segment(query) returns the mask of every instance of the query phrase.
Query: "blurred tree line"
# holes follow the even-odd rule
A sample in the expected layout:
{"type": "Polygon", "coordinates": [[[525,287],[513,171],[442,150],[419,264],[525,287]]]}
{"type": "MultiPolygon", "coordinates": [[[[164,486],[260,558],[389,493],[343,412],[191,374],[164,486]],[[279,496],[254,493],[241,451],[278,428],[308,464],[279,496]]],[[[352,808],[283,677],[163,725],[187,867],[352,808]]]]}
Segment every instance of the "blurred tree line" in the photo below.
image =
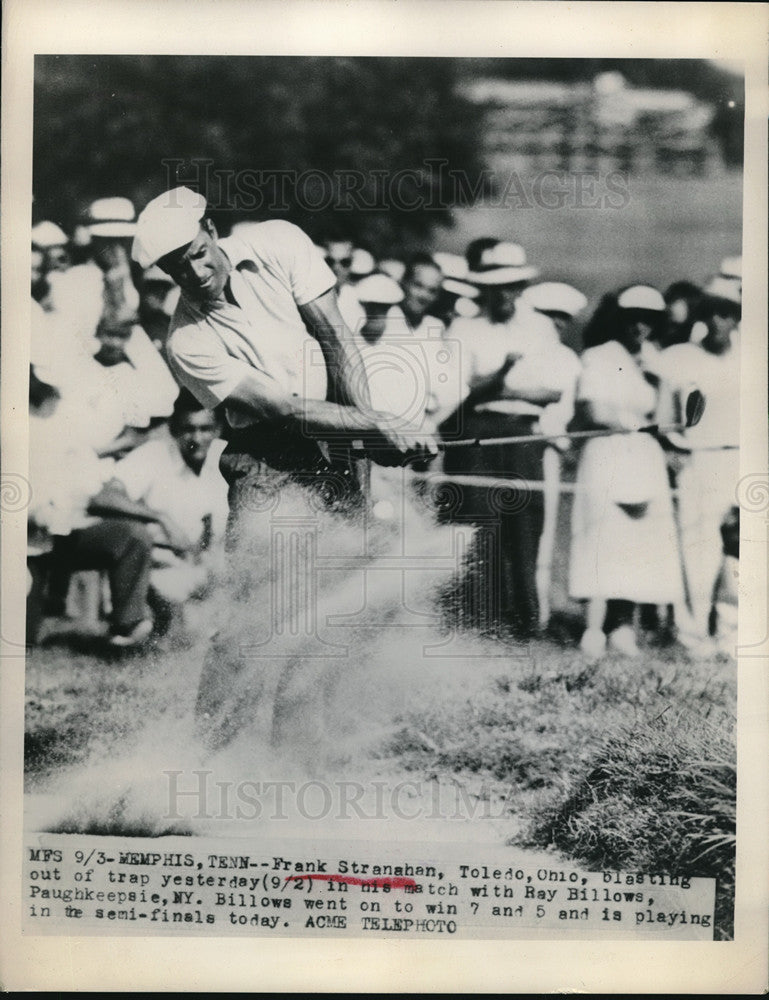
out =
{"type": "Polygon", "coordinates": [[[474,183],[481,171],[478,110],[454,93],[461,60],[406,58],[91,56],[37,56],[35,71],[34,183],[36,217],[49,217],[70,228],[84,208],[97,196],[129,196],[138,208],[167,188],[181,182],[204,192],[215,209],[213,216],[225,230],[237,219],[281,216],[299,223],[317,240],[331,228],[345,231],[376,253],[395,248],[414,249],[426,241],[434,224],[450,222],[445,173],[425,165],[426,161],[443,160],[474,183]],[[386,189],[397,172],[397,190],[386,189]],[[338,212],[345,202],[358,210],[338,212]]]}
{"type": "Polygon", "coordinates": [[[330,231],[343,231],[376,253],[414,250],[428,243],[433,225],[449,223],[457,184],[448,171],[464,174],[465,190],[482,190],[482,115],[456,92],[457,82],[483,75],[520,79],[587,80],[606,70],[619,69],[631,85],[685,89],[716,106],[713,127],[728,163],[742,163],[743,107],[742,81],[705,60],[332,58],[328,57],[68,56],[37,56],[35,67],[34,180],[35,218],[52,218],[70,231],[83,209],[97,196],[124,195],[140,207],[163,190],[181,182],[204,192],[215,207],[214,218],[225,231],[238,219],[281,215],[303,226],[316,241],[330,231]],[[429,166],[444,160],[445,170],[429,166]]]}

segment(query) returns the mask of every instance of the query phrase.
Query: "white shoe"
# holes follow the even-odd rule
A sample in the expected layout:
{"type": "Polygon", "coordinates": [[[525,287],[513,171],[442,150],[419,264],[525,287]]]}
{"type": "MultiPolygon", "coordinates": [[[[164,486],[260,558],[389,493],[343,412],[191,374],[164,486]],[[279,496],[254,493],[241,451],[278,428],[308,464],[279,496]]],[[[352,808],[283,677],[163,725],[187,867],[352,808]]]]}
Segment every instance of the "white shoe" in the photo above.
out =
{"type": "Polygon", "coordinates": [[[609,648],[613,651],[628,657],[637,657],[641,654],[637,645],[634,631],[630,625],[625,625],[619,627],[610,634],[608,640],[609,648]]]}
{"type": "Polygon", "coordinates": [[[154,627],[154,621],[150,618],[146,618],[139,621],[129,633],[125,635],[117,634],[110,635],[109,643],[112,647],[121,648],[128,648],[138,645],[148,639],[152,632],[154,627]]]}
{"type": "Polygon", "coordinates": [[[580,648],[587,659],[594,660],[599,659],[606,652],[606,636],[601,629],[587,629],[582,636],[580,643],[580,648]]]}

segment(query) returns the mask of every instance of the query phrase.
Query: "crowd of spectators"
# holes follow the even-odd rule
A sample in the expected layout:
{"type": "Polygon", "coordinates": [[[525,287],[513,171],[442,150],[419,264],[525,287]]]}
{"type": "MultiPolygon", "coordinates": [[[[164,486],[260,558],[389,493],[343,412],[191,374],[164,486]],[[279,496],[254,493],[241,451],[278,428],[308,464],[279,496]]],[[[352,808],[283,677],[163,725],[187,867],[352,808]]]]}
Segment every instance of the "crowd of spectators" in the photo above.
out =
{"type": "MultiPolygon", "coordinates": [[[[567,592],[585,606],[580,648],[589,660],[606,651],[637,657],[641,628],[700,653],[734,649],[738,523],[735,495],[738,474],[741,260],[724,259],[704,286],[677,280],[664,292],[641,281],[607,293],[588,319],[586,295],[562,281],[541,281],[539,268],[516,242],[494,237],[472,240],[463,255],[438,252],[379,259],[339,233],[313,248],[336,276],[339,310],[360,350],[372,406],[400,428],[431,428],[442,441],[440,457],[402,471],[372,466],[367,501],[378,517],[393,516],[397,490],[423,495],[430,482],[452,487],[432,509],[435,522],[465,524],[474,529],[456,612],[466,624],[527,639],[543,633],[551,616],[552,575],[562,497],[573,492],[567,592]],[[684,403],[695,387],[705,396],[705,410],[696,426],[686,427],[684,403]],[[577,467],[574,483],[562,482],[564,465],[577,467]]],[[[129,254],[136,225],[134,204],[118,197],[97,200],[70,236],[51,220],[32,228],[30,387],[30,480],[28,642],[36,642],[46,619],[71,615],[72,579],[85,572],[95,584],[96,615],[107,623],[109,645],[124,649],[185,628],[185,607],[214,587],[220,571],[227,518],[227,488],[217,466],[228,432],[226,415],[198,400],[177,382],[167,361],[166,340],[180,291],[161,268],[139,268],[129,254]]],[[[264,223],[240,222],[231,231],[243,236],[264,223]]]]}

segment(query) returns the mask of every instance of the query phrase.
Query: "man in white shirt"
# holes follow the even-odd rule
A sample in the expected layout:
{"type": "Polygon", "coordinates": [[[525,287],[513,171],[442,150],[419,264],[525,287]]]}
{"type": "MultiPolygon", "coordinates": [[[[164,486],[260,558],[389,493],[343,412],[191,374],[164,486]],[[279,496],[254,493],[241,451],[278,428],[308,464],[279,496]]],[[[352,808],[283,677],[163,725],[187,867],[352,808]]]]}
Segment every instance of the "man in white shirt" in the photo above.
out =
{"type": "Polygon", "coordinates": [[[196,593],[203,591],[219,567],[227,519],[227,486],[217,465],[226,442],[219,438],[220,423],[213,411],[205,409],[185,391],[177,402],[169,424],[171,438],[164,437],[145,443],[115,465],[112,489],[118,514],[125,510],[120,493],[146,508],[147,515],[156,515],[148,524],[153,541],[153,566],[150,582],[166,628],[173,616],[181,614],[181,604],[196,593]]]}
{"type": "MultiPolygon", "coordinates": [[[[550,319],[519,303],[521,294],[538,271],[527,262],[521,246],[493,241],[480,251],[478,269],[467,277],[482,288],[482,316],[453,321],[447,336],[456,343],[456,358],[469,391],[448,434],[449,420],[441,424],[448,439],[476,438],[481,439],[537,435],[546,406],[559,402],[563,393],[563,377],[553,370],[549,358],[561,343],[550,319]]],[[[449,475],[489,476],[520,481],[506,490],[461,485],[460,499],[450,516],[483,528],[476,535],[477,563],[485,576],[474,584],[481,596],[467,599],[484,602],[485,623],[496,629],[502,621],[522,640],[534,635],[540,626],[536,576],[537,553],[544,517],[543,497],[538,488],[543,479],[543,445],[535,439],[530,443],[476,447],[446,447],[443,470],[449,475]],[[529,482],[537,484],[533,490],[526,489],[529,482]]]]}
{"type": "Polygon", "coordinates": [[[403,298],[401,308],[412,331],[417,337],[442,336],[445,331],[445,326],[431,311],[437,302],[442,288],[443,275],[439,266],[429,255],[423,254],[412,257],[407,263],[406,268],[401,284],[403,291],[403,298]]]}
{"type": "MultiPolygon", "coordinates": [[[[296,226],[276,219],[251,227],[247,236],[219,239],[214,225],[206,216],[206,199],[183,186],[158,196],[140,214],[132,254],[144,269],[157,263],[182,289],[166,350],[177,378],[209,409],[223,403],[232,432],[220,464],[229,486],[228,548],[247,543],[250,517],[262,510],[267,517],[288,484],[296,484],[314,515],[318,497],[332,509],[347,511],[360,508],[361,494],[349,445],[360,440],[371,457],[381,464],[397,464],[438,451],[432,436],[394,431],[371,409],[362,361],[336,304],[336,280],[308,237],[296,226]]],[[[197,704],[211,740],[227,741],[243,711],[243,698],[235,705],[238,678],[247,667],[224,642],[207,657],[197,704]]]]}

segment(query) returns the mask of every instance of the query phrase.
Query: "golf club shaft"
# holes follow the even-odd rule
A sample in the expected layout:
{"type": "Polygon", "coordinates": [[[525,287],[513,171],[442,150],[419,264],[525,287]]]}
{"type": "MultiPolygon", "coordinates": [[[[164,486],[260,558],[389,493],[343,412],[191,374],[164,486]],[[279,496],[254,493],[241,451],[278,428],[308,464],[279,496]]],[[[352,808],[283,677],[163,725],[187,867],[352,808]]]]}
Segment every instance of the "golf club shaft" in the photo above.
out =
{"type": "Polygon", "coordinates": [[[497,445],[516,444],[555,441],[565,438],[571,440],[582,440],[596,437],[637,433],[663,434],[686,431],[688,425],[684,423],[661,426],[654,424],[634,429],[602,429],[586,431],[564,432],[544,435],[540,434],[520,435],[495,438],[473,439],[464,439],[456,441],[444,441],[438,442],[439,450],[457,447],[480,447],[497,445]]]}

